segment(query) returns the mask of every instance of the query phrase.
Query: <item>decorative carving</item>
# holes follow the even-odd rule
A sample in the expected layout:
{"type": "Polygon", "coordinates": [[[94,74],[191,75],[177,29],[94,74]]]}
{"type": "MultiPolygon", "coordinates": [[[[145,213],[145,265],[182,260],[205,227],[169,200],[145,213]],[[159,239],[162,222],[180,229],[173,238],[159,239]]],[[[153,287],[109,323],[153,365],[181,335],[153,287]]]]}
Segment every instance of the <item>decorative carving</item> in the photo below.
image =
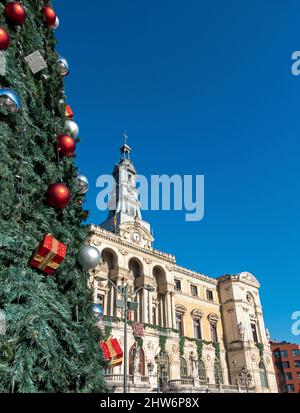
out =
{"type": "Polygon", "coordinates": [[[203,314],[204,315],[202,311],[198,309],[194,309],[191,313],[192,317],[195,318],[203,318],[203,314]]]}
{"type": "Polygon", "coordinates": [[[124,256],[126,256],[130,253],[126,250],[123,250],[119,249],[119,253],[124,256]]]}
{"type": "Polygon", "coordinates": [[[143,259],[146,264],[150,265],[153,261],[152,260],[148,258],[145,258],[143,259]]]}
{"type": "Polygon", "coordinates": [[[212,313],[208,315],[208,320],[211,322],[215,322],[215,323],[219,321],[220,319],[221,318],[217,315],[218,314],[212,313]]]}
{"type": "Polygon", "coordinates": [[[179,354],[179,349],[177,345],[173,345],[172,348],[172,353],[176,355],[179,354]]]}
{"type": "Polygon", "coordinates": [[[152,342],[148,342],[147,347],[149,350],[153,351],[154,349],[154,344],[152,342]]]}
{"type": "Polygon", "coordinates": [[[176,312],[183,314],[185,314],[187,312],[187,308],[184,306],[180,304],[181,305],[176,305],[176,312]]]}

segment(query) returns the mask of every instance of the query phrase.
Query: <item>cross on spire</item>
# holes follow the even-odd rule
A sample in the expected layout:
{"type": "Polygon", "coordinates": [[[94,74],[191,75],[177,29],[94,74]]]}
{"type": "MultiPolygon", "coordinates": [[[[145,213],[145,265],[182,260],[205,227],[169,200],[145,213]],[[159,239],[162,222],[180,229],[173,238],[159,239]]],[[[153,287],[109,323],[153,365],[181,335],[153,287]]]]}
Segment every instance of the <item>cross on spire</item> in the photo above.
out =
{"type": "Polygon", "coordinates": [[[125,130],[125,131],[123,135],[124,140],[124,144],[127,145],[128,137],[126,129],[125,130]]]}
{"type": "Polygon", "coordinates": [[[130,160],[130,155],[131,149],[128,145],[128,136],[126,130],[125,131],[123,135],[124,141],[124,143],[120,149],[121,153],[121,160],[126,160],[124,159],[130,160]]]}

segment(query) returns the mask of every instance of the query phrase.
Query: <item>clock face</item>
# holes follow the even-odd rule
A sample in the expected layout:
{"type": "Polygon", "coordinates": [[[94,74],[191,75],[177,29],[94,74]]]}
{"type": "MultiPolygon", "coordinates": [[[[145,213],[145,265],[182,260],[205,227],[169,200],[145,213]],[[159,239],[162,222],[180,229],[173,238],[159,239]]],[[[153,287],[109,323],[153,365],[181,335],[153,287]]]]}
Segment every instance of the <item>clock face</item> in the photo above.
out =
{"type": "Polygon", "coordinates": [[[135,231],[132,235],[132,240],[135,242],[140,242],[141,238],[140,234],[136,232],[135,231]]]}

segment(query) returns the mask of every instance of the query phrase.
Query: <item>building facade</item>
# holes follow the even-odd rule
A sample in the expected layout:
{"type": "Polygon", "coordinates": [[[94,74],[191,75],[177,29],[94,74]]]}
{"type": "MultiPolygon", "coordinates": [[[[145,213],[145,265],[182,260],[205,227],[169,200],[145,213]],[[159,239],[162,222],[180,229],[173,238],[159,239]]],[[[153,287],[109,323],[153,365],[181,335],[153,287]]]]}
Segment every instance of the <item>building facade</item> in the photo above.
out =
{"type": "Polygon", "coordinates": [[[279,392],[284,393],[300,393],[300,345],[285,342],[281,342],[271,341],[271,348],[273,355],[273,360],[276,376],[279,392]]]}
{"type": "MultiPolygon", "coordinates": [[[[127,353],[128,359],[128,382],[129,392],[278,392],[270,347],[266,334],[259,294],[259,284],[254,276],[246,272],[214,278],[177,266],[175,256],[153,249],[153,236],[150,225],[143,220],[136,182],[136,170],[130,158],[131,149],[125,143],[121,149],[121,159],[112,172],[116,183],[111,199],[110,209],[107,220],[101,226],[91,225],[89,243],[98,248],[102,255],[102,262],[90,275],[90,285],[94,293],[94,302],[102,304],[104,311],[103,321],[99,323],[107,339],[110,336],[118,339],[124,348],[124,311],[120,292],[126,285],[130,294],[127,353]],[[142,325],[144,334],[141,338],[136,330],[142,325]]],[[[122,391],[124,364],[106,371],[106,379],[111,391],[122,391]]]]}

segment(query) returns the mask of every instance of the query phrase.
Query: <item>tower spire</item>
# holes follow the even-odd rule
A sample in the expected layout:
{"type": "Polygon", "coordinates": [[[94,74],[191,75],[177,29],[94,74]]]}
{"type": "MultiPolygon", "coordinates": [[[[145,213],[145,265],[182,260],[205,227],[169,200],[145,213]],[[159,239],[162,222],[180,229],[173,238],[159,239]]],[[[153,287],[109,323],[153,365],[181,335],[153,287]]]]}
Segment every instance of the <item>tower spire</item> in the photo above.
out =
{"type": "Polygon", "coordinates": [[[124,141],[124,142],[121,148],[120,147],[121,155],[121,161],[128,160],[130,161],[130,155],[131,149],[128,144],[128,136],[126,130],[125,131],[123,135],[124,141]]]}

